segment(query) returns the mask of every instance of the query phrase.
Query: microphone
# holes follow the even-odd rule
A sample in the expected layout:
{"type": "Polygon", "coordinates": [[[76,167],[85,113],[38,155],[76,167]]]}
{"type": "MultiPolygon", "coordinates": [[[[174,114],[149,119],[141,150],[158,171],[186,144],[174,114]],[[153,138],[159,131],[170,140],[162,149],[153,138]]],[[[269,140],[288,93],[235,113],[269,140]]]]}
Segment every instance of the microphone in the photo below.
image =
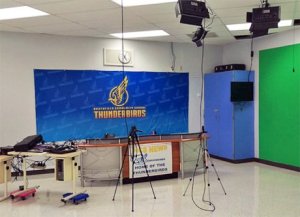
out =
{"type": "Polygon", "coordinates": [[[205,131],[205,127],[203,125],[202,128],[202,133],[207,133],[207,131],[205,131]]]}

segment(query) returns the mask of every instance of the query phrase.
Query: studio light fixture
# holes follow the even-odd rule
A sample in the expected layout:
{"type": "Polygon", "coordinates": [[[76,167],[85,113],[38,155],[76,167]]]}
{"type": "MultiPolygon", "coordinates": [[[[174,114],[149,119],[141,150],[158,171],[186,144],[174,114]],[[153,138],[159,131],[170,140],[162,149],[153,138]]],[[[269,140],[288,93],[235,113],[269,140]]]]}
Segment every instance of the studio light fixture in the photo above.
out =
{"type": "MultiPolygon", "coordinates": [[[[177,2],[177,0],[123,0],[123,6],[126,7],[139,6],[143,5],[160,4],[173,2],[177,2]]],[[[120,5],[121,5],[121,0],[111,0],[114,2],[120,5]]]]}
{"type": "Polygon", "coordinates": [[[203,19],[208,18],[210,18],[208,9],[204,1],[190,0],[178,0],[178,2],[175,8],[175,11],[176,17],[180,17],[180,23],[192,25],[201,26],[202,24],[203,19]]]}
{"type": "Polygon", "coordinates": [[[21,7],[16,7],[6,8],[0,9],[0,20],[6,20],[15,19],[32,17],[50,15],[47,13],[42,11],[26,6],[19,6],[21,7]]]}
{"type": "Polygon", "coordinates": [[[151,31],[146,31],[130,32],[118,33],[114,33],[109,35],[116,37],[117,38],[122,38],[122,35],[124,39],[140,38],[151,37],[166,36],[170,35],[168,33],[162,30],[153,30],[151,31]]]}
{"type": "Polygon", "coordinates": [[[203,42],[206,35],[208,31],[205,30],[206,27],[203,23],[203,19],[210,18],[209,12],[205,1],[191,0],[178,0],[177,5],[176,3],[175,11],[176,17],[180,17],[180,23],[185,24],[198,26],[198,27],[192,38],[192,42],[196,43],[197,47],[203,46],[203,42]]]}
{"type": "Polygon", "coordinates": [[[261,7],[252,9],[252,12],[247,12],[246,15],[246,21],[251,24],[249,30],[252,35],[253,38],[263,36],[268,34],[269,29],[277,28],[279,27],[279,23],[281,19],[281,10],[280,6],[275,6],[271,7],[267,0],[262,0],[261,3],[262,3],[261,7]]]}
{"type": "Polygon", "coordinates": [[[197,47],[203,46],[202,45],[203,39],[204,39],[208,31],[206,31],[202,26],[198,28],[196,32],[195,32],[193,37],[192,40],[195,44],[196,42],[197,47]]]}
{"type": "MultiPolygon", "coordinates": [[[[242,23],[240,24],[232,24],[226,25],[229,30],[232,31],[249,30],[250,26],[251,28],[251,23],[242,23]]],[[[292,26],[293,22],[293,20],[282,20],[278,23],[278,27],[283,27],[292,26]]]]}

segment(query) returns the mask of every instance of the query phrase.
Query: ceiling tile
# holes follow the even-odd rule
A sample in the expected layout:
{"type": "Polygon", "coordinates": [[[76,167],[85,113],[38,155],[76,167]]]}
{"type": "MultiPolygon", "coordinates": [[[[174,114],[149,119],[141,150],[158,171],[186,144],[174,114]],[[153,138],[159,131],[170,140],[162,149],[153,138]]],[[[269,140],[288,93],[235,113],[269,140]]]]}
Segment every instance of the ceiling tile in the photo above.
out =
{"type": "Polygon", "coordinates": [[[224,1],[216,0],[208,0],[207,3],[209,7],[213,8],[213,10],[220,9],[241,8],[239,7],[256,7],[260,5],[260,1],[258,0],[242,0],[244,1],[238,0],[228,0],[224,1]]]}
{"type": "Polygon", "coordinates": [[[140,17],[141,17],[145,20],[151,23],[166,23],[175,22],[179,22],[179,21],[178,17],[177,19],[175,13],[165,13],[161,14],[148,14],[140,15],[140,17]]]}
{"type": "Polygon", "coordinates": [[[0,0],[0,9],[5,8],[16,7],[21,6],[23,5],[19,3],[11,0],[0,0]]]}
{"type": "Polygon", "coordinates": [[[141,15],[140,16],[152,14],[152,15],[157,14],[172,14],[172,12],[175,16],[175,9],[176,3],[167,3],[163,4],[158,4],[154,5],[140,6],[132,7],[128,8],[128,10],[137,15],[141,15]]]}
{"type": "Polygon", "coordinates": [[[60,23],[65,21],[63,19],[53,16],[43,16],[38,18],[34,17],[26,18],[22,19],[18,19],[6,20],[0,21],[0,23],[1,23],[14,26],[23,27],[44,25],[55,24],[60,23]]]}
{"type": "Polygon", "coordinates": [[[96,30],[90,29],[78,29],[80,30],[76,30],[64,31],[65,30],[60,31],[56,31],[55,34],[60,35],[73,36],[77,36],[94,37],[107,37],[107,34],[104,33],[96,30]]]}
{"type": "Polygon", "coordinates": [[[246,13],[252,11],[252,9],[248,7],[243,7],[239,8],[235,7],[230,7],[232,8],[220,9],[215,9],[214,11],[221,19],[225,17],[234,17],[238,16],[240,17],[245,16],[246,18],[246,13]]]}
{"type": "Polygon", "coordinates": [[[14,0],[21,3],[25,5],[31,5],[40,4],[55,3],[68,2],[73,1],[75,0],[14,0]]]}
{"type": "MultiPolygon", "coordinates": [[[[88,24],[84,25],[86,26],[93,29],[97,29],[103,32],[110,34],[114,33],[118,33],[122,32],[122,28],[121,25],[116,24],[113,26],[105,26],[107,25],[102,26],[98,26],[97,22],[92,24],[88,24]]],[[[151,24],[147,24],[141,25],[138,24],[134,25],[124,25],[123,30],[125,32],[132,32],[141,31],[156,30],[160,30],[155,26],[151,24]]]]}
{"type": "Polygon", "coordinates": [[[103,10],[113,8],[119,8],[119,6],[112,2],[108,0],[71,0],[67,1],[63,1],[44,4],[38,4],[34,5],[34,8],[38,9],[51,14],[58,14],[69,13],[80,12],[98,10],[103,10]]]}
{"type": "Polygon", "coordinates": [[[66,21],[58,24],[48,25],[36,26],[32,26],[26,27],[26,29],[33,32],[44,33],[54,33],[60,31],[81,30],[80,29],[84,30],[85,29],[89,29],[86,27],[84,27],[80,25],[73,23],[71,23],[66,21]]]}
{"type": "MultiPolygon", "coordinates": [[[[106,24],[107,25],[111,25],[111,22],[115,22],[122,23],[122,15],[121,11],[118,7],[117,9],[112,9],[100,10],[83,12],[73,13],[67,13],[58,15],[58,16],[63,18],[69,20],[77,22],[82,21],[92,21],[106,24]]],[[[123,19],[124,23],[144,23],[145,21],[140,17],[131,13],[127,10],[125,10],[123,14],[123,19]]]]}
{"type": "Polygon", "coordinates": [[[4,31],[15,32],[24,32],[26,31],[20,28],[6,25],[2,24],[0,24],[0,31],[4,31]]]}
{"type": "MultiPolygon", "coordinates": [[[[48,16],[0,21],[0,31],[31,32],[62,35],[84,36],[97,37],[111,37],[109,33],[121,32],[122,26],[121,7],[110,0],[0,0],[0,7],[9,7],[25,5],[50,13],[52,15],[48,16]]],[[[196,32],[197,26],[189,25],[180,23],[180,18],[176,18],[175,11],[175,7],[176,3],[167,3],[165,4],[149,5],[124,8],[124,31],[139,31],[160,29],[168,32],[171,36],[154,38],[138,39],[140,40],[167,41],[191,43],[191,38],[186,35],[196,32]]],[[[210,25],[212,19],[206,21],[205,25],[210,33],[215,33],[219,37],[213,38],[207,38],[207,44],[219,44],[232,42],[234,34],[249,34],[249,30],[238,32],[229,32],[225,25],[246,22],[246,13],[251,12],[253,8],[259,7],[261,0],[228,0],[224,1],[218,0],[210,0],[206,3],[216,15],[214,22],[210,25]]],[[[300,0],[270,0],[271,5],[277,5],[281,6],[281,15],[282,19],[300,19],[300,0]]],[[[287,27],[285,28],[270,30],[270,32],[287,31],[293,27],[287,27]]]]}

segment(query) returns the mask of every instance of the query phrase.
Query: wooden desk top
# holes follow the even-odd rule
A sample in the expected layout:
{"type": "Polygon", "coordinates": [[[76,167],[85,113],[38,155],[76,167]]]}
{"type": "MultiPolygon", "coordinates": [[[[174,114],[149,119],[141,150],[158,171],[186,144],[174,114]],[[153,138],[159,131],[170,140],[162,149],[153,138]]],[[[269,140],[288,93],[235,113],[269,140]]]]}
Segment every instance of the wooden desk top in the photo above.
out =
{"type": "MultiPolygon", "coordinates": [[[[108,143],[104,143],[100,141],[99,143],[83,144],[79,144],[78,146],[80,149],[96,147],[122,147],[127,146],[127,142],[125,143],[114,143],[110,144],[108,143]]],[[[177,139],[159,140],[143,140],[138,142],[142,145],[145,144],[157,143],[170,142],[175,142],[179,143],[183,142],[194,141],[200,140],[200,138],[194,138],[190,139],[177,139]]]]}
{"type": "Polygon", "coordinates": [[[20,152],[12,151],[7,153],[9,154],[7,155],[16,156],[46,156],[47,152],[38,153],[36,152],[20,152]]]}
{"type": "Polygon", "coordinates": [[[86,151],[80,150],[75,151],[77,152],[72,152],[63,154],[47,153],[46,157],[47,155],[47,157],[56,158],[66,158],[75,157],[80,155],[84,152],[86,151]]]}
{"type": "Polygon", "coordinates": [[[81,150],[77,150],[76,152],[72,152],[63,154],[59,154],[46,152],[39,153],[35,152],[19,152],[11,151],[13,152],[8,152],[9,155],[16,156],[30,157],[37,156],[42,156],[54,158],[67,158],[79,156],[83,151],[81,150]]]}
{"type": "Polygon", "coordinates": [[[0,155],[0,162],[7,161],[8,160],[10,160],[14,157],[5,155],[0,155]]]}

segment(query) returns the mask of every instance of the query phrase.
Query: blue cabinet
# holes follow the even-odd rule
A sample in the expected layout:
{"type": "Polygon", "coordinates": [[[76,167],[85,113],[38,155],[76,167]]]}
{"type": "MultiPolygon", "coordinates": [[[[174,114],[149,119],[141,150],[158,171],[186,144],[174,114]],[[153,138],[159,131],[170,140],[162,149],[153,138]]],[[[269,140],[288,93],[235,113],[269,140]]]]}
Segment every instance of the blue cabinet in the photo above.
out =
{"type": "Polygon", "coordinates": [[[254,157],[254,102],[252,101],[231,102],[230,98],[231,94],[231,82],[236,81],[248,81],[248,76],[250,81],[254,81],[254,73],[246,71],[226,71],[228,72],[212,73],[206,74],[204,78],[204,113],[205,127],[210,137],[207,142],[209,153],[213,155],[231,160],[242,160],[252,158],[254,157]]]}

